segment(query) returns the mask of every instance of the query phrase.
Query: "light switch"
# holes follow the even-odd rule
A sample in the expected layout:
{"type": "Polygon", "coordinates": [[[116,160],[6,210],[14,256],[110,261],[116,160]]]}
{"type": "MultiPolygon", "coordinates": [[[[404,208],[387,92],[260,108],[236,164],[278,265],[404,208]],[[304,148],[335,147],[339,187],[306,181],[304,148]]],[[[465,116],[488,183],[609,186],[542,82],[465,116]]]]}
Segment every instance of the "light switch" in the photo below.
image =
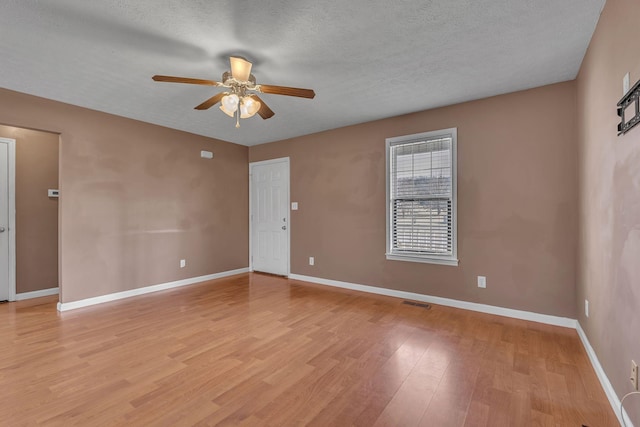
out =
{"type": "Polygon", "coordinates": [[[292,202],[291,205],[291,210],[298,210],[298,202],[292,202]]]}

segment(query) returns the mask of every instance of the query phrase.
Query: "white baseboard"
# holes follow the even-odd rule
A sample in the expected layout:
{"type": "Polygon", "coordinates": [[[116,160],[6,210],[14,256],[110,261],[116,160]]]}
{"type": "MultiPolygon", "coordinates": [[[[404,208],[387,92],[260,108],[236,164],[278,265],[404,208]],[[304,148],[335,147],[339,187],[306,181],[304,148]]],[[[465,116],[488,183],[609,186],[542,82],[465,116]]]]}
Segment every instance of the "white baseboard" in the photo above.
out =
{"type": "Polygon", "coordinates": [[[620,413],[620,400],[599,361],[596,354],[579,322],[577,322],[576,328],[579,336],[600,382],[611,405],[621,425],[623,424],[623,416],[627,427],[634,427],[626,411],[624,411],[622,416],[620,413]]]}
{"type": "Polygon", "coordinates": [[[16,294],[15,299],[17,301],[47,296],[56,295],[59,293],[59,287],[54,287],[56,288],[52,288],[34,291],[21,293],[16,294]]]}
{"type": "Polygon", "coordinates": [[[464,309],[491,314],[559,326],[571,328],[576,328],[577,321],[573,319],[506,308],[464,301],[390,289],[333,280],[301,275],[295,274],[290,274],[289,279],[309,282],[359,291],[418,301],[464,309]]]}
{"type": "Polygon", "coordinates": [[[145,294],[184,286],[225,277],[249,272],[248,267],[239,269],[222,272],[170,282],[109,294],[66,303],[58,303],[57,307],[59,311],[66,311],[89,306],[117,300],[145,294]]]}

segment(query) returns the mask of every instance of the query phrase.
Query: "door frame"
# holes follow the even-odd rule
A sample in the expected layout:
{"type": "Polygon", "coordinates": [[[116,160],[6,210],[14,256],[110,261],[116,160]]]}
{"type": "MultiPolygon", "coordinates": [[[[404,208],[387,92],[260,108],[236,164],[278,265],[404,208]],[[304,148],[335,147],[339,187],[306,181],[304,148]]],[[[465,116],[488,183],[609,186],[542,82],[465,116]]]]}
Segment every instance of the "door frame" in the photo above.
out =
{"type": "Polygon", "coordinates": [[[253,259],[252,255],[253,251],[253,209],[252,202],[254,190],[252,180],[252,174],[254,166],[260,166],[278,163],[285,163],[287,168],[286,201],[287,206],[286,213],[286,220],[287,228],[286,232],[287,248],[287,259],[286,276],[288,277],[291,272],[290,266],[291,262],[291,242],[290,238],[291,234],[290,209],[290,157],[283,157],[281,158],[271,159],[262,161],[252,162],[249,163],[249,242],[249,271],[253,273],[253,259]]]}
{"type": "Polygon", "coordinates": [[[15,216],[16,212],[15,207],[15,149],[16,141],[15,139],[0,137],[0,143],[6,143],[8,147],[8,220],[9,253],[9,301],[16,301],[16,241],[15,224],[16,220],[15,216]]]}

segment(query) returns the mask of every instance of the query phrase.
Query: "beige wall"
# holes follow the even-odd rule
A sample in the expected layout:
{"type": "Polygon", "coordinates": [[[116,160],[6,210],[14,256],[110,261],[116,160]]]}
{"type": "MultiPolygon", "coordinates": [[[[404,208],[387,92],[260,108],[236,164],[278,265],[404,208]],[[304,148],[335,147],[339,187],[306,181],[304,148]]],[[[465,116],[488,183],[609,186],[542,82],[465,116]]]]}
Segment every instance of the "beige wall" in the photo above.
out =
{"type": "MultiPolygon", "coordinates": [[[[608,0],[601,16],[577,80],[579,132],[580,209],[579,258],[577,297],[578,318],[619,398],[632,389],[629,379],[631,358],[640,363],[640,341],[638,333],[640,326],[640,128],[635,128],[625,135],[617,137],[616,127],[619,120],[616,114],[616,105],[622,95],[622,78],[627,71],[631,73],[631,86],[640,79],[640,51],[637,45],[640,35],[640,3],[636,0],[608,0]],[[584,299],[590,300],[590,318],[584,317],[584,299]]],[[[640,425],[640,406],[637,398],[625,404],[636,425],[640,425]]]]}
{"type": "Polygon", "coordinates": [[[6,90],[0,90],[0,116],[5,124],[60,133],[60,267],[61,301],[66,302],[167,282],[240,268],[248,267],[248,151],[245,147],[6,90]],[[212,150],[216,157],[212,160],[200,159],[200,150],[212,150]],[[179,259],[187,259],[187,268],[179,269],[179,259]]]}
{"type": "Polygon", "coordinates": [[[0,125],[0,137],[16,139],[16,190],[16,292],[21,293],[58,287],[58,200],[47,196],[47,189],[58,189],[58,158],[59,136],[56,134],[0,125]]]}
{"type": "Polygon", "coordinates": [[[577,154],[575,127],[575,83],[570,82],[334,130],[298,138],[250,147],[250,162],[288,156],[291,160],[291,200],[299,202],[299,210],[291,212],[291,267],[292,273],[426,294],[560,316],[575,317],[575,272],[577,201],[577,154]],[[456,267],[385,260],[385,138],[440,129],[458,127],[458,238],[460,266],[456,267]],[[476,284],[477,275],[487,275],[488,289],[479,289],[476,284]],[[315,266],[308,266],[308,256],[315,256],[315,266]]]}

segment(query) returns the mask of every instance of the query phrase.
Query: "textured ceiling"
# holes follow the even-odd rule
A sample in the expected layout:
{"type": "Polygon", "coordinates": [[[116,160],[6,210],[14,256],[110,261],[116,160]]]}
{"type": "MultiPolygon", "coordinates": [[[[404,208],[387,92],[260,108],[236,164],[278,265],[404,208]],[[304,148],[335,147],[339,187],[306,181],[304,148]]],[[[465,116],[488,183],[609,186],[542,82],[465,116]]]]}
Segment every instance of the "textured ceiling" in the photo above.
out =
{"type": "Polygon", "coordinates": [[[576,76],[605,0],[381,0],[277,0],[273,1],[151,0],[3,0],[0,4],[0,78],[1,87],[245,145],[253,145],[572,79],[576,76]],[[214,107],[204,112],[192,108],[221,90],[213,87],[152,82],[151,75],[160,74],[219,80],[228,66],[228,55],[237,53],[252,61],[258,83],[311,88],[318,94],[313,100],[265,94],[261,96],[277,115],[264,122],[259,116],[241,121],[241,129],[235,129],[233,120],[214,107]]]}

